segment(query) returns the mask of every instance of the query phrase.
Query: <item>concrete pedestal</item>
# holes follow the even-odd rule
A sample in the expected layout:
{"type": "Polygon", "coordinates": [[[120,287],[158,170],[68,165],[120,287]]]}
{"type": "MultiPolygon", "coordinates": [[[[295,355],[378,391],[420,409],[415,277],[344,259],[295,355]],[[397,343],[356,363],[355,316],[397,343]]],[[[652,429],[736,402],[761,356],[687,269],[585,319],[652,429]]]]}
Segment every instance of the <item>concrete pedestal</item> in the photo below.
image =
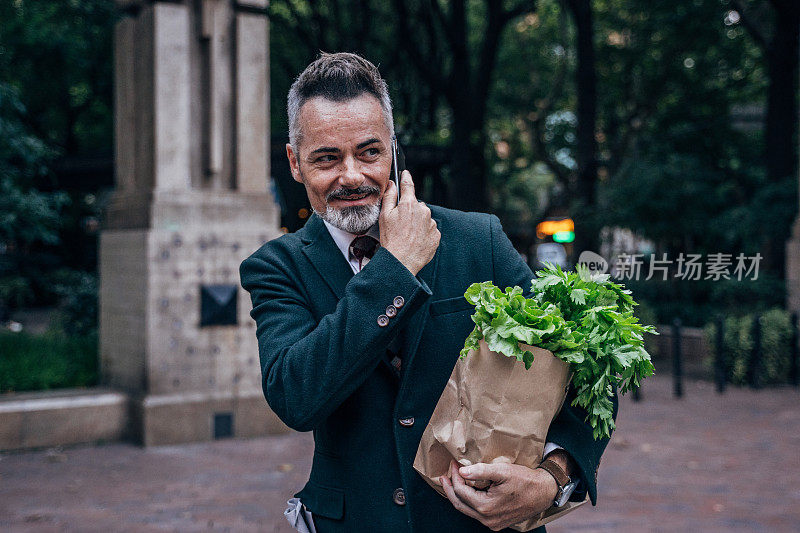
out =
{"type": "Polygon", "coordinates": [[[285,428],[271,414],[261,392],[258,350],[248,294],[239,286],[238,267],[241,261],[266,241],[277,236],[277,212],[267,195],[196,191],[170,192],[148,197],[117,196],[106,211],[109,223],[149,218],[152,228],[112,228],[101,233],[100,254],[100,352],[103,384],[128,393],[134,403],[133,433],[144,444],[161,444],[211,439],[220,431],[214,425],[215,414],[229,416],[230,436],[254,436],[285,428]],[[201,326],[201,287],[227,285],[236,287],[236,324],[201,326]]]}
{"type": "Polygon", "coordinates": [[[286,429],[270,411],[261,391],[255,324],[249,317],[250,300],[239,284],[238,264],[266,241],[279,236],[279,213],[269,188],[269,51],[266,0],[200,0],[193,2],[117,0],[126,14],[117,25],[115,39],[116,190],[106,210],[100,240],[100,358],[103,384],[125,393],[130,400],[130,433],[145,445],[175,443],[231,436],[255,436],[286,429]]]}

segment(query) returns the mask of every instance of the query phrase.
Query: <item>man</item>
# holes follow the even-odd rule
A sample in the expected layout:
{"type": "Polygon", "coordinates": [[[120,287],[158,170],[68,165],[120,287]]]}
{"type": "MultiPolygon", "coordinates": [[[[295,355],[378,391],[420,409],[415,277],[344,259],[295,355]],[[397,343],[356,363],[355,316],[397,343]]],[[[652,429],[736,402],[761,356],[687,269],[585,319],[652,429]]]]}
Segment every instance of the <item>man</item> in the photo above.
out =
{"type": "Polygon", "coordinates": [[[400,201],[390,175],[393,122],[387,87],[374,65],[355,54],[323,54],[295,80],[288,97],[290,143],[285,147],[294,179],[304,185],[314,212],[303,229],[268,242],[241,264],[242,286],[250,292],[257,329],[264,393],[272,410],[292,429],[314,432],[315,448],[310,480],[297,495],[312,514],[317,532],[473,532],[504,529],[552,506],[558,494],[579,479],[580,490],[571,497],[582,500],[587,490],[594,504],[596,495],[596,469],[607,440],[595,441],[581,411],[570,406],[571,394],[548,433],[549,470],[519,466],[478,464],[460,472],[453,464],[449,476],[441,480],[449,498],[443,499],[411,468],[420,439],[472,326],[471,307],[462,295],[471,283],[492,280],[498,285],[529,287],[532,273],[511,245],[495,216],[455,211],[418,202],[410,173],[402,172],[400,201]],[[484,478],[494,482],[488,491],[477,491],[466,483],[484,478]]]}

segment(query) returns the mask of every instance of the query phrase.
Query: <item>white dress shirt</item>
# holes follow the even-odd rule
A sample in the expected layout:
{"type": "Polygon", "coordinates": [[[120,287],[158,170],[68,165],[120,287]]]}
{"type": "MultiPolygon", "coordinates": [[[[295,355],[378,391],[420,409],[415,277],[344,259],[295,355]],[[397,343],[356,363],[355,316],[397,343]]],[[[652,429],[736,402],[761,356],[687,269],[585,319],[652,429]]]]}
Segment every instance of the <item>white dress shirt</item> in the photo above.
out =
{"type": "MultiPolygon", "coordinates": [[[[354,273],[359,273],[359,260],[350,256],[349,249],[352,242],[358,235],[347,232],[334,226],[323,220],[325,225],[337,246],[340,250],[350,265],[354,273]]],[[[376,223],[365,233],[379,241],[380,233],[378,223],[376,223]]],[[[364,257],[361,262],[361,269],[369,262],[369,258],[364,257]]]]}

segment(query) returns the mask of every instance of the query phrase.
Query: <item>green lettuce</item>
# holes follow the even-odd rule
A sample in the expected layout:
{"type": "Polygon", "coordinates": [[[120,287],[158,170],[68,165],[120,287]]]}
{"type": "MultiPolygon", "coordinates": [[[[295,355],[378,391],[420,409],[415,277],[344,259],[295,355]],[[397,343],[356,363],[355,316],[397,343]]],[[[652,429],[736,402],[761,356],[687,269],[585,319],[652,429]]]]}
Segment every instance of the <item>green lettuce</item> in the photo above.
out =
{"type": "Polygon", "coordinates": [[[484,339],[490,350],[518,359],[529,369],[533,361],[533,353],[520,347],[520,343],[546,349],[570,365],[576,396],[571,405],[585,409],[595,439],[609,437],[614,428],[612,398],[615,387],[622,394],[640,385],[642,379],[653,374],[654,368],[643,343],[643,333],[657,334],[653,326],[640,324],[633,313],[635,303],[629,290],[611,281],[609,275],[593,273],[582,265],[578,265],[575,272],[563,271],[560,267],[547,264],[545,269],[536,272],[531,288],[532,296],[526,299],[520,287],[498,288],[491,282],[473,283],[463,296],[476,307],[472,319],[476,326],[467,338],[459,356],[463,358],[484,339]]]}

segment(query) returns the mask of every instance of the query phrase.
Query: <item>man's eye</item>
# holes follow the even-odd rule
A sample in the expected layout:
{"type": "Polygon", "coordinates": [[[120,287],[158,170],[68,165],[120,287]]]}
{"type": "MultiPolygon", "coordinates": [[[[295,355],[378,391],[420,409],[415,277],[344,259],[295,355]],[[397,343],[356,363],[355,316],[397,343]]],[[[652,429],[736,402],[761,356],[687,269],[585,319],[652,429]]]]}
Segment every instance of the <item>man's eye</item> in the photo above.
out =
{"type": "Polygon", "coordinates": [[[368,149],[364,151],[364,155],[369,156],[369,157],[376,156],[379,154],[380,150],[377,148],[372,147],[374,148],[368,148],[368,149]]]}
{"type": "Polygon", "coordinates": [[[327,154],[329,155],[324,155],[316,159],[316,162],[330,162],[335,160],[335,156],[333,155],[327,154]]]}

